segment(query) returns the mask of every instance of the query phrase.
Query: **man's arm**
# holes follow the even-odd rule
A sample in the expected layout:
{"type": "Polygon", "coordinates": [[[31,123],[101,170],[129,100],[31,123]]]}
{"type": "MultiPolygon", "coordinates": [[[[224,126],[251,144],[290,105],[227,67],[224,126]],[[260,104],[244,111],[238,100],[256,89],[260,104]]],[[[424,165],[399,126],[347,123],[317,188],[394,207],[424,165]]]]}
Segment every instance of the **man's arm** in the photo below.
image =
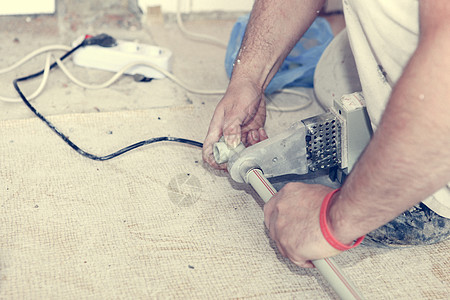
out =
{"type": "Polygon", "coordinates": [[[289,53],[301,37],[311,25],[323,5],[324,0],[290,0],[286,1],[256,0],[252,10],[240,51],[237,57],[231,80],[231,82],[238,80],[244,80],[249,81],[260,89],[264,90],[283,62],[289,53]]]}
{"type": "Polygon", "coordinates": [[[265,103],[263,95],[265,89],[288,54],[312,23],[323,4],[324,0],[287,0],[283,1],[261,0],[256,0],[253,8],[240,51],[237,57],[230,82],[226,93],[217,106],[211,121],[207,135],[204,142],[203,153],[203,159],[215,168],[226,168],[215,164],[212,152],[213,145],[223,135],[228,145],[235,148],[241,141],[246,145],[252,145],[268,137],[263,128],[265,121],[265,103]]]}
{"type": "Polygon", "coordinates": [[[373,138],[330,208],[331,227],[335,230],[336,238],[345,243],[350,242],[357,237],[373,230],[393,219],[402,212],[426,198],[447,184],[450,180],[450,3],[445,0],[439,1],[420,1],[420,38],[418,47],[394,89],[380,124],[373,138]]]}
{"type": "MultiPolygon", "coordinates": [[[[420,1],[420,34],[419,45],[394,89],[379,126],[374,136],[347,179],[340,192],[333,197],[327,218],[331,232],[340,243],[349,244],[357,238],[385,224],[407,209],[423,200],[450,181],[450,2],[446,0],[420,1]]],[[[324,186],[293,183],[287,185],[266,204],[264,211],[266,224],[281,253],[302,267],[312,267],[310,260],[318,259],[335,255],[339,252],[326,242],[321,232],[319,224],[319,215],[320,205],[324,196],[332,190],[324,186]]]]}

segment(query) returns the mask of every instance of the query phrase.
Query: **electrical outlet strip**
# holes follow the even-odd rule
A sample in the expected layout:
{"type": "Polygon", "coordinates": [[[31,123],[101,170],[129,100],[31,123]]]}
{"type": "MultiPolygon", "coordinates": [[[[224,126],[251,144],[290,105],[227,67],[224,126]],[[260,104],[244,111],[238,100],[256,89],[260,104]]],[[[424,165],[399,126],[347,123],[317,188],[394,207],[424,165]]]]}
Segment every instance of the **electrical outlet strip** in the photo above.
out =
{"type": "MultiPolygon", "coordinates": [[[[85,67],[117,72],[127,65],[136,62],[148,62],[157,66],[167,71],[171,70],[171,61],[172,53],[170,50],[150,45],[121,40],[117,40],[117,45],[112,47],[105,47],[94,45],[83,47],[74,53],[73,58],[73,62],[77,65],[85,67]]],[[[166,77],[162,73],[146,65],[137,65],[125,71],[125,74],[132,75],[138,74],[150,78],[160,79],[166,77]]],[[[80,37],[72,45],[78,45],[84,37],[80,37]]]]}

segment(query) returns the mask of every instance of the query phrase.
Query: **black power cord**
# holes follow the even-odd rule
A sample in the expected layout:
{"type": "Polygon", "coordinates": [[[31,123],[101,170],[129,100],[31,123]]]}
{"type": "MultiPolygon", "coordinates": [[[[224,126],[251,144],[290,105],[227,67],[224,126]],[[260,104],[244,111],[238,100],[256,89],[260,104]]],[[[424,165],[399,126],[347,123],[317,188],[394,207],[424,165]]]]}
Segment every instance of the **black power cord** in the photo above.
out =
{"type": "MultiPolygon", "coordinates": [[[[160,137],[152,138],[130,145],[115,152],[104,156],[98,156],[87,152],[83,150],[74,143],[40,113],[36,109],[27,99],[19,87],[18,83],[37,77],[43,74],[44,70],[43,70],[27,76],[15,79],[13,82],[14,87],[25,104],[29,109],[53,131],[65,142],[72,148],[80,154],[92,160],[103,161],[111,159],[139,147],[156,142],[167,141],[177,142],[191,145],[197,147],[202,148],[203,144],[199,142],[187,139],[172,137],[160,137]]],[[[116,43],[115,39],[110,36],[105,34],[103,34],[92,37],[87,36],[81,43],[64,54],[60,59],[62,61],[72,54],[81,47],[92,45],[98,45],[104,47],[110,47],[115,45],[116,43]]],[[[50,65],[50,70],[57,66],[56,62],[50,65]]]]}

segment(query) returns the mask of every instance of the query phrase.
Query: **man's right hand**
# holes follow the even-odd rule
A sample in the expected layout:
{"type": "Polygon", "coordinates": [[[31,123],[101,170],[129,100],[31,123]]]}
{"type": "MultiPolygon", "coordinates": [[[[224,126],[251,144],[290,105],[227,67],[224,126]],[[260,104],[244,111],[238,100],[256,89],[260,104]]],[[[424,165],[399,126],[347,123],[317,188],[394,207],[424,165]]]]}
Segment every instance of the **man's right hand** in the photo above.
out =
{"type": "Polygon", "coordinates": [[[242,141],[246,147],[254,144],[267,138],[267,135],[263,127],[265,123],[266,115],[266,107],[263,93],[261,89],[248,82],[238,82],[232,80],[224,96],[218,104],[213,115],[203,147],[203,158],[208,164],[217,169],[226,169],[226,164],[219,165],[215,162],[213,154],[213,146],[223,135],[225,141],[230,148],[234,148],[242,141]]]}

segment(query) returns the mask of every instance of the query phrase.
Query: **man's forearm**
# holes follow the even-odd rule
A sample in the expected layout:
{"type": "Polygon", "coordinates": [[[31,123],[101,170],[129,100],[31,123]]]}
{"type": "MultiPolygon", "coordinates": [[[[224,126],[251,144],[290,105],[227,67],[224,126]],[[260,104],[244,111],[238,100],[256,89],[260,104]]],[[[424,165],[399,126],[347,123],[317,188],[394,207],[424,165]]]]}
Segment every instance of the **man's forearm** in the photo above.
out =
{"type": "Polygon", "coordinates": [[[256,0],[254,4],[240,51],[236,59],[235,65],[232,76],[231,82],[244,80],[249,82],[264,90],[281,65],[284,60],[291,50],[313,22],[318,12],[323,5],[324,0],[290,0],[284,1],[262,0],[256,0]]]}
{"type": "Polygon", "coordinates": [[[450,181],[450,54],[450,25],[434,24],[435,20],[447,21],[449,16],[430,16],[428,11],[439,10],[426,8],[421,11],[421,34],[419,46],[394,89],[380,124],[370,143],[348,178],[341,191],[335,198],[330,209],[331,227],[335,229],[336,237],[343,242],[348,242],[388,222],[407,209],[423,200],[450,181]]]}

